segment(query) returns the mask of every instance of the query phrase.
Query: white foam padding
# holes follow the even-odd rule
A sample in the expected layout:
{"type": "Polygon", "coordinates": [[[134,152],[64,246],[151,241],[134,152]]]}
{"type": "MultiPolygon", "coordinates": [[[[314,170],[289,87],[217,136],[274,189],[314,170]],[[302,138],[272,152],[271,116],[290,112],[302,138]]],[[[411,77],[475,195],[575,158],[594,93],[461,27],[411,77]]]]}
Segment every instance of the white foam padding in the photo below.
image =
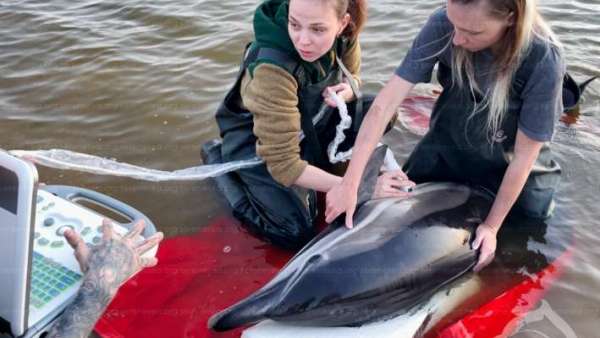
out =
{"type": "Polygon", "coordinates": [[[446,315],[455,309],[467,299],[479,291],[481,287],[481,281],[475,274],[455,283],[450,290],[444,288],[438,292],[425,304],[418,310],[384,321],[367,324],[359,327],[318,327],[296,326],[270,320],[263,321],[243,332],[241,338],[379,338],[402,337],[414,337],[423,324],[428,315],[432,316],[428,323],[427,328],[431,327],[446,315]]]}

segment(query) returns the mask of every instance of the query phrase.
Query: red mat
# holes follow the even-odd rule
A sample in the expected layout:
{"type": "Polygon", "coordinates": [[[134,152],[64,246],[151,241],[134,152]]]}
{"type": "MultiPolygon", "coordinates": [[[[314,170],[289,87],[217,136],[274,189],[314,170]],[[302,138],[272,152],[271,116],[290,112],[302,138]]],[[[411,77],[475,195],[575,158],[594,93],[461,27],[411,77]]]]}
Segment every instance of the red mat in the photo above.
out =
{"type": "MultiPolygon", "coordinates": [[[[196,236],[177,237],[164,240],[158,251],[159,265],[143,271],[121,288],[118,294],[96,326],[96,332],[103,337],[165,337],[196,337],[227,338],[240,337],[241,329],[223,333],[213,333],[206,328],[207,319],[213,314],[236,302],[258,289],[275,275],[278,271],[293,255],[265,244],[242,230],[237,221],[230,219],[222,219],[201,230],[196,236]]],[[[539,273],[527,279],[452,325],[436,332],[430,332],[427,337],[493,337],[512,332],[522,317],[536,305],[570,260],[571,252],[567,251],[558,259],[539,273]]]]}
{"type": "Polygon", "coordinates": [[[460,320],[438,332],[430,333],[426,337],[449,338],[469,338],[508,337],[513,334],[519,323],[529,312],[533,310],[558,278],[562,275],[564,269],[571,261],[573,255],[573,245],[543,270],[526,279],[460,320]]]}
{"type": "Polygon", "coordinates": [[[237,221],[229,219],[222,219],[201,230],[196,236],[168,238],[162,242],[157,255],[160,263],[155,267],[144,270],[123,286],[95,328],[96,332],[104,337],[178,337],[210,337],[215,338],[240,337],[241,329],[225,333],[212,333],[205,326],[210,316],[241,299],[259,288],[275,275],[278,270],[291,258],[292,254],[275,248],[251,236],[240,228],[237,221]]]}

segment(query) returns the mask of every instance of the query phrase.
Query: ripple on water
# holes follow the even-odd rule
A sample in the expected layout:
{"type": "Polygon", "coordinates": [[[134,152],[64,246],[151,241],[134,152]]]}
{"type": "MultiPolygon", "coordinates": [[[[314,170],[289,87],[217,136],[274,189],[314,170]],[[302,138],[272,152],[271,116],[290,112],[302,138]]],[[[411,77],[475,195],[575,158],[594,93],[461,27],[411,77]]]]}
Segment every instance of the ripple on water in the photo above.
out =
{"type": "MultiPolygon", "coordinates": [[[[23,148],[61,147],[88,152],[158,169],[176,169],[199,163],[199,144],[218,134],[214,120],[214,112],[235,77],[243,48],[252,38],[252,13],[258,1],[187,0],[143,1],[89,0],[17,1],[5,0],[0,7],[0,110],[3,144],[23,148]]],[[[575,262],[556,288],[561,298],[600,303],[600,254],[595,249],[600,245],[600,212],[596,206],[600,189],[600,122],[600,81],[595,81],[586,92],[583,118],[572,129],[557,129],[554,149],[563,168],[563,181],[557,196],[557,225],[549,229],[546,239],[566,244],[574,233],[577,240],[575,262]]],[[[390,77],[429,15],[446,1],[377,0],[369,2],[370,19],[362,36],[364,91],[375,93],[390,77]]],[[[174,190],[160,191],[162,186],[102,177],[44,170],[45,180],[96,188],[143,207],[158,224],[175,224],[192,228],[205,223],[218,207],[211,190],[198,209],[198,193],[189,187],[208,189],[206,184],[178,186],[174,190]],[[157,207],[156,199],[167,202],[157,207]],[[173,214],[171,207],[181,212],[173,214]]],[[[594,0],[578,1],[547,0],[541,3],[542,12],[565,45],[565,57],[570,70],[578,80],[600,74],[600,37],[600,4],[594,0]]],[[[394,129],[392,144],[402,158],[418,140],[394,129]]],[[[578,325],[575,331],[583,337],[593,336],[587,325],[578,325]]],[[[597,318],[582,316],[583,320],[593,322],[597,318]]]]}

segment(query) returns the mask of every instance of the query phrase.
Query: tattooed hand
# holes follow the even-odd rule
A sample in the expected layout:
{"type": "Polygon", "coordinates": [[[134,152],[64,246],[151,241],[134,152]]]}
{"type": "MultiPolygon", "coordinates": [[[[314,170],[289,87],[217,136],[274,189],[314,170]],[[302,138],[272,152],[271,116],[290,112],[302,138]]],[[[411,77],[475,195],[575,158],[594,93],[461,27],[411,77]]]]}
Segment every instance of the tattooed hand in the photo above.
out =
{"type": "Polygon", "coordinates": [[[73,302],[68,306],[63,314],[52,327],[47,337],[87,337],[99,316],[103,313],[121,285],[131,277],[144,268],[156,265],[158,260],[154,257],[140,257],[146,252],[160,242],[164,235],[160,232],[137,244],[136,237],[143,232],[145,225],[142,221],[135,224],[130,232],[122,237],[113,232],[111,222],[105,219],[102,226],[103,240],[98,246],[88,246],[78,234],[71,230],[67,230],[64,234],[68,242],[75,250],[75,256],[79,263],[84,276],[81,288],[73,302]]]}
{"type": "Polygon", "coordinates": [[[157,264],[157,259],[154,257],[141,257],[141,255],[159,243],[162,239],[162,233],[158,233],[149,238],[142,243],[136,244],[136,237],[141,234],[145,226],[142,220],[134,225],[131,231],[122,237],[113,232],[110,220],[105,219],[102,226],[103,240],[100,245],[89,247],[78,234],[71,230],[65,231],[65,236],[68,242],[75,250],[75,255],[80,265],[82,272],[86,273],[86,278],[89,274],[100,279],[106,287],[115,293],[119,286],[136,273],[146,267],[151,267],[157,264]]]}

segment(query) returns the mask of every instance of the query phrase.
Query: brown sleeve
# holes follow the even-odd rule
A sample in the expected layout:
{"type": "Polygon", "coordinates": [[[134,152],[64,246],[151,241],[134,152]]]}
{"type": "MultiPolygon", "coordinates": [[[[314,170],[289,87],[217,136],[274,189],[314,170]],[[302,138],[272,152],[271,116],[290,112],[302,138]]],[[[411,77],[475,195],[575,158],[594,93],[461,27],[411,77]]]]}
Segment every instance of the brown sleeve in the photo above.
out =
{"type": "Polygon", "coordinates": [[[347,68],[353,76],[358,86],[362,85],[361,84],[360,74],[361,66],[361,49],[360,44],[358,39],[357,39],[350,43],[348,48],[342,57],[342,61],[347,68]]]}
{"type": "Polygon", "coordinates": [[[298,107],[297,83],[293,76],[280,67],[270,64],[260,64],[254,69],[253,78],[247,70],[242,81],[241,90],[242,104],[253,114],[254,126],[253,132],[257,137],[257,155],[265,161],[267,168],[275,180],[285,186],[291,186],[298,178],[309,163],[300,158],[300,143],[299,136],[301,131],[300,114],[298,107]]]}

